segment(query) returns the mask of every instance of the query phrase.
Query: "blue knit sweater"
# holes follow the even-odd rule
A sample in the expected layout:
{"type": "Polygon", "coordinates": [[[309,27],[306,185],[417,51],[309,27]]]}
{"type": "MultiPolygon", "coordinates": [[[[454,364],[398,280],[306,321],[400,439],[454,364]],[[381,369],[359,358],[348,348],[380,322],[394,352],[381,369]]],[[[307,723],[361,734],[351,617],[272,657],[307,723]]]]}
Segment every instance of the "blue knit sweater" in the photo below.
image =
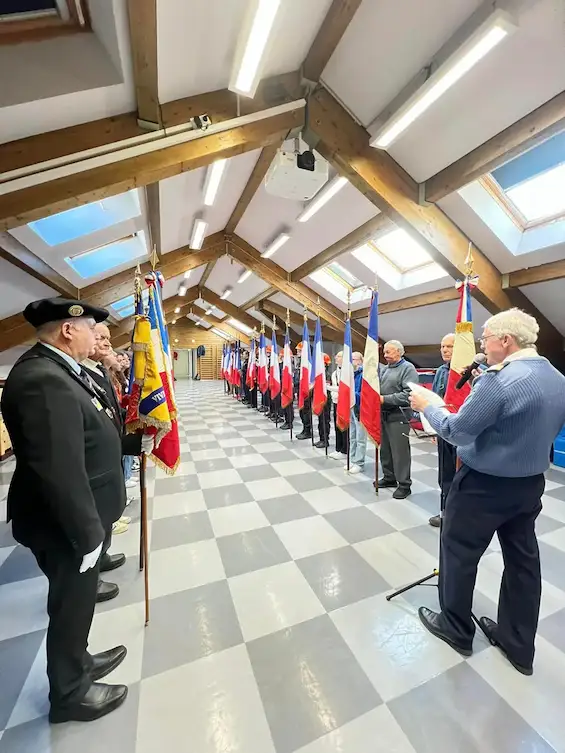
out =
{"type": "Polygon", "coordinates": [[[543,357],[511,360],[499,370],[487,370],[476,382],[471,393],[457,414],[449,414],[445,408],[426,407],[424,414],[439,436],[457,447],[457,453],[463,463],[473,469],[486,474],[505,477],[526,477],[543,473],[548,469],[551,444],[565,423],[565,377],[543,357]]]}

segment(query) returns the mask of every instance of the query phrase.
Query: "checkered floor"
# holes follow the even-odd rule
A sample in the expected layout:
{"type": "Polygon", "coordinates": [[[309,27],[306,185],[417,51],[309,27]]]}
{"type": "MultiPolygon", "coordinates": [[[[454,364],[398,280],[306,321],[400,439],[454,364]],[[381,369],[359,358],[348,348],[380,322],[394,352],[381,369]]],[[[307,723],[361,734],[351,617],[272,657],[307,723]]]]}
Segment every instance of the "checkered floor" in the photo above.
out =
{"type": "MultiPolygon", "coordinates": [[[[175,478],[153,468],[149,472],[151,547],[151,623],[143,628],[143,585],[137,569],[139,522],[114,540],[114,550],[128,554],[127,564],[113,574],[122,591],[117,599],[97,608],[91,639],[92,652],[124,642],[129,651],[126,661],[109,679],[131,686],[125,706],[93,725],[71,724],[50,728],[45,717],[47,706],[44,647],[46,582],[27,551],[15,545],[7,526],[0,523],[0,731],[0,753],[156,753],[483,753],[548,753],[565,749],[565,472],[549,471],[544,510],[538,525],[543,562],[544,592],[534,677],[521,677],[477,634],[474,655],[467,661],[422,629],[415,612],[420,603],[437,607],[435,587],[420,587],[389,603],[384,596],[391,589],[424,575],[435,567],[439,533],[427,525],[428,516],[437,512],[436,453],[431,442],[413,441],[413,496],[396,502],[387,490],[376,499],[373,491],[374,459],[367,463],[366,475],[348,476],[337,461],[280,431],[262,415],[225,396],[219,383],[178,383],[178,399],[182,420],[182,464],[175,478]]],[[[475,611],[494,617],[502,563],[496,541],[481,563],[476,592],[475,611]]],[[[0,498],[5,497],[14,462],[0,466],[0,498]]]]}

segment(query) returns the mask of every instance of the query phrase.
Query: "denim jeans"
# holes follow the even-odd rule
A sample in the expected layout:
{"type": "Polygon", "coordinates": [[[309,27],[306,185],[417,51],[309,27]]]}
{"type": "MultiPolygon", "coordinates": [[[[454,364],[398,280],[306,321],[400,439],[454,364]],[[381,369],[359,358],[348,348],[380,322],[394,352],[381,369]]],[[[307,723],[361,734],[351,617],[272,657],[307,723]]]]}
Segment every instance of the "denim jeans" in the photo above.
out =
{"type": "Polygon", "coordinates": [[[350,454],[351,462],[363,468],[365,463],[365,459],[367,443],[367,432],[355,415],[353,410],[351,411],[350,432],[350,454]]]}
{"type": "Polygon", "coordinates": [[[124,477],[125,482],[129,481],[132,475],[132,469],[134,458],[134,456],[124,455],[122,458],[122,462],[124,477]]]}

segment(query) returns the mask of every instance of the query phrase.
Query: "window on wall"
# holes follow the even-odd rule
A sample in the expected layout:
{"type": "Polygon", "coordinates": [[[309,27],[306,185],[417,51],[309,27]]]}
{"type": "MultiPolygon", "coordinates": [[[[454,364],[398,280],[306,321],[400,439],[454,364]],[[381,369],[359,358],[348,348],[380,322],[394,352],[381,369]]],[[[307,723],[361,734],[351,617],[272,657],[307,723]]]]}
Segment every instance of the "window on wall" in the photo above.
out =
{"type": "Polygon", "coordinates": [[[74,33],[90,29],[90,23],[87,0],[0,0],[0,43],[7,44],[44,39],[65,34],[74,33]]]}
{"type": "Polygon", "coordinates": [[[565,132],[562,132],[495,170],[481,180],[483,185],[499,203],[515,223],[523,231],[565,217],[565,132]]]}

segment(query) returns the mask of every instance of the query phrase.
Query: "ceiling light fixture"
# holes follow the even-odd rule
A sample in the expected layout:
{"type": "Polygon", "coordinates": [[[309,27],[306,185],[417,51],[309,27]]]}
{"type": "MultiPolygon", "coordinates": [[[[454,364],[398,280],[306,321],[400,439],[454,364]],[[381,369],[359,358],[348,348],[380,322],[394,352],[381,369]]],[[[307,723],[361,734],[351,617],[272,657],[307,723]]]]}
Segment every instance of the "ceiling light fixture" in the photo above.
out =
{"type": "Polygon", "coordinates": [[[336,176],[329,182],[326,185],[305,208],[297,218],[299,222],[306,222],[313,216],[341,190],[348,182],[347,178],[340,176],[336,176]]]}
{"type": "Polygon", "coordinates": [[[227,287],[224,291],[221,296],[220,295],[221,300],[225,300],[230,296],[232,292],[232,288],[231,287],[227,287]]]}
{"type": "Polygon", "coordinates": [[[186,285],[182,283],[179,285],[178,292],[178,296],[182,297],[186,295],[187,289],[186,285]]]}
{"type": "Polygon", "coordinates": [[[177,324],[176,323],[176,319],[173,319],[171,323],[173,325],[177,324]]]}
{"type": "Polygon", "coordinates": [[[187,280],[189,279],[191,272],[190,270],[189,270],[184,273],[184,279],[187,280]]]}
{"type": "Polygon", "coordinates": [[[209,315],[212,314],[213,308],[212,306],[205,311],[205,315],[209,315]]]}
{"type": "Polygon", "coordinates": [[[239,285],[240,284],[244,282],[250,277],[252,273],[250,269],[245,269],[239,277],[237,281],[239,285]]]}
{"type": "Polygon", "coordinates": [[[212,163],[208,168],[204,188],[204,203],[207,207],[213,205],[218,192],[221,180],[227,165],[227,159],[221,159],[212,163]]]}
{"type": "Polygon", "coordinates": [[[254,97],[260,78],[260,65],[265,56],[266,49],[271,37],[276,16],[281,0],[254,0],[249,8],[244,29],[241,35],[229,89],[243,96],[254,97]]]}
{"type": "Polygon", "coordinates": [[[281,233],[268,247],[261,255],[262,258],[270,258],[277,251],[290,239],[290,235],[287,233],[281,233]]]}
{"type": "Polygon", "coordinates": [[[191,249],[197,250],[201,249],[205,235],[206,230],[209,224],[202,219],[198,218],[194,222],[192,236],[189,245],[191,249]]]}
{"type": "Polygon", "coordinates": [[[176,307],[174,310],[175,315],[176,314],[180,313],[180,307],[176,307]]]}
{"type": "Polygon", "coordinates": [[[420,116],[503,40],[517,28],[507,12],[497,9],[442,63],[436,69],[430,76],[379,129],[370,142],[371,146],[385,150],[420,116]]]}
{"type": "Polygon", "coordinates": [[[230,337],[226,333],[216,328],[212,328],[211,331],[222,338],[229,341],[230,337]]]}

